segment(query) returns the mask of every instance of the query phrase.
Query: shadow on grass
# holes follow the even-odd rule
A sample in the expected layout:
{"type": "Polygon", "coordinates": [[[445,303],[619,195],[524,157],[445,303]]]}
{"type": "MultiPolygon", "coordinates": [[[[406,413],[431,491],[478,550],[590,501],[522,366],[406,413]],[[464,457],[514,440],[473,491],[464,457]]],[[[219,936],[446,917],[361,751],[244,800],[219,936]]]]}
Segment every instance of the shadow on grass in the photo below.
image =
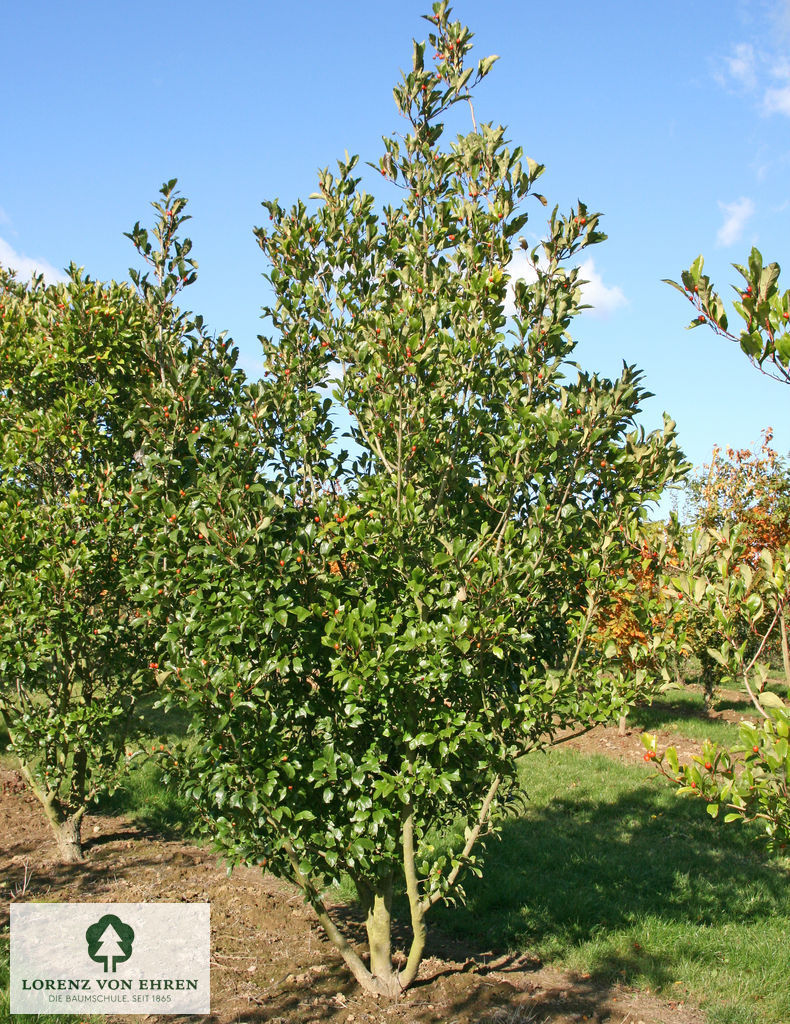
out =
{"type": "Polygon", "coordinates": [[[687,721],[692,720],[708,724],[716,721],[715,715],[710,715],[704,708],[701,700],[697,700],[690,697],[677,697],[656,701],[650,705],[644,705],[635,707],[629,711],[628,722],[629,726],[650,731],[662,729],[671,729],[681,720],[687,721]]]}
{"type": "MultiPolygon", "coordinates": [[[[725,827],[711,820],[697,801],[681,801],[645,781],[614,797],[595,795],[594,786],[579,779],[579,793],[567,787],[541,806],[532,805],[525,816],[505,823],[500,842],[492,842],[486,852],[483,878],[466,880],[467,904],[450,912],[438,907],[434,922],[458,937],[467,936],[496,950],[529,950],[549,959],[556,955],[565,958],[584,945],[596,984],[643,979],[653,988],[663,988],[677,979],[677,965],[684,959],[700,957],[698,930],[720,930],[768,921],[776,915],[790,916],[789,873],[780,862],[769,860],[748,827],[725,827]],[[635,937],[643,927],[653,928],[655,940],[642,947],[635,937]]],[[[580,776],[589,771],[592,760],[574,762],[580,776]]],[[[590,773],[604,775],[613,769],[602,765],[590,773]]]]}
{"type": "MultiPolygon", "coordinates": [[[[721,710],[733,710],[745,716],[755,716],[755,707],[745,692],[742,697],[740,696],[735,698],[731,697],[726,698],[722,697],[715,701],[715,708],[721,710]]],[[[785,684],[775,679],[770,679],[766,689],[787,700],[789,695],[788,691],[790,688],[785,684]]]]}

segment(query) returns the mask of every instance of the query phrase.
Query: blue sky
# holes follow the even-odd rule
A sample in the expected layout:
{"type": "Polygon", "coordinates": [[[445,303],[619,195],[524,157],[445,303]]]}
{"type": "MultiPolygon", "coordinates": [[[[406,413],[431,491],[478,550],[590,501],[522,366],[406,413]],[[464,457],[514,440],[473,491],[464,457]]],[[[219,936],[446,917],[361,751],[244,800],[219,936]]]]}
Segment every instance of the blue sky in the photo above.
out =
{"type": "MultiPolygon", "coordinates": [[[[72,260],[97,278],[125,278],[135,255],[123,233],[138,219],[147,224],[160,184],[173,176],[190,202],[190,230],[201,275],[184,302],[237,342],[247,374],[257,376],[266,264],[251,231],[267,217],[260,201],[277,196],[284,205],[314,192],[317,170],[349,152],[377,161],[383,135],[402,129],[390,90],[411,61],[411,38],[427,38],[429,0],[297,2],[174,0],[170,4],[42,1],[33,5],[8,5],[4,13],[4,78],[8,92],[1,121],[4,158],[0,164],[0,261],[27,273],[34,264],[53,276],[72,260]]],[[[475,56],[501,55],[474,101],[478,119],[506,124],[509,139],[546,167],[541,190],[564,210],[578,199],[602,214],[608,241],[588,251],[589,300],[596,306],[571,326],[581,364],[614,375],[624,360],[642,367],[652,398],[642,418],[648,428],[660,426],[662,409],[677,419],[682,446],[696,465],[708,459],[714,443],[750,448],[770,424],[779,451],[790,451],[787,387],[760,376],[734,346],[702,329],[686,331],[692,308],[660,279],[677,278],[699,253],[726,299],[738,278],[730,263],[744,262],[752,244],[769,260],[785,263],[790,216],[790,0],[669,0],[659,3],[506,0],[454,3],[454,14],[475,32],[475,56]]],[[[544,211],[535,203],[525,232],[532,243],[543,233],[544,211]]]]}

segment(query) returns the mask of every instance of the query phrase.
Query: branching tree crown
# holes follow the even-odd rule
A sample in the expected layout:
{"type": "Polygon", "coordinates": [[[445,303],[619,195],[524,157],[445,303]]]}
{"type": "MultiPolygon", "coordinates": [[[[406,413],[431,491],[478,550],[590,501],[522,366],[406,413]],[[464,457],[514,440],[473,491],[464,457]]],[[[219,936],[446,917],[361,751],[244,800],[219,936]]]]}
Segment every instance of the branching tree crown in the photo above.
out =
{"type": "Polygon", "coordinates": [[[478,868],[476,844],[512,795],[516,758],[570,724],[590,725],[619,713],[637,691],[661,677],[662,645],[646,633],[625,659],[614,644],[589,643],[591,627],[640,557],[637,535],[647,504],[684,471],[671,420],[649,436],[635,421],[645,395],[638,370],[628,365],[614,381],[576,368],[568,326],[582,299],[580,276],[567,262],[603,237],[595,215],[581,203],[566,216],[551,212],[546,240],[530,252],[531,280],[513,283],[516,313],[509,331],[505,313],[512,257],[542,167],[507,144],[503,127],[474,121],[470,132],[448,140],[442,119],[492,70],[493,56],[470,65],[471,33],[439,2],[430,17],[428,44],[414,42],[412,67],[394,91],[407,134],[387,137],[376,169],[396,203],[379,207],[355,174],[356,156],[320,173],[315,205],[264,203],[270,221],[255,233],[268,260],[274,300],[265,311],[273,335],[262,339],[267,374],[238,392],[238,415],[206,426],[215,443],[177,486],[154,451],[144,480],[149,508],[174,508],[175,528],[150,535],[138,593],[167,619],[160,659],[161,679],[194,714],[195,751],[179,765],[188,792],[231,861],[255,861],[297,882],[362,986],[393,996],[413,982],[424,950],[426,913],[457,888],[461,871],[478,868]],[[332,918],[325,900],[326,887],[350,875],[366,915],[371,960],[366,964],[332,918]],[[413,938],[399,972],[392,963],[391,930],[393,891],[403,886],[410,908],[413,938]],[[339,449],[341,422],[348,422],[353,455],[339,449]]]}

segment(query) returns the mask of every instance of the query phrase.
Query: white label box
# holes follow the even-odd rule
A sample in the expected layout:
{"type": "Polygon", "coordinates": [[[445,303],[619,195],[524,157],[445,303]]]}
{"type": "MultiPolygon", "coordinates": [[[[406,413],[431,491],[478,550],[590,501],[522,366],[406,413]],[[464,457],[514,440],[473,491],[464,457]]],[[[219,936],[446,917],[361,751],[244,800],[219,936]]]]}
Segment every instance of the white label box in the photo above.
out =
{"type": "Polygon", "coordinates": [[[13,903],[10,908],[10,1012],[61,1014],[206,1014],[210,1012],[210,904],[199,903],[13,903]]]}

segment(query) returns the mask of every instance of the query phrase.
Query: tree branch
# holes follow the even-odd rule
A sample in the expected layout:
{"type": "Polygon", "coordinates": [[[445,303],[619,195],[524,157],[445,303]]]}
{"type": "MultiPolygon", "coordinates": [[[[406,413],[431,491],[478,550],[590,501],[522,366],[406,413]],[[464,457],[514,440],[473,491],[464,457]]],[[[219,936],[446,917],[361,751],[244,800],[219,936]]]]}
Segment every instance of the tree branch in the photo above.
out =
{"type": "MultiPolygon", "coordinates": [[[[479,814],[477,823],[470,833],[458,860],[458,863],[448,876],[447,881],[447,889],[452,888],[463,866],[463,862],[469,855],[489,817],[492,804],[501,783],[501,776],[496,775],[486,795],[479,814]]],[[[421,907],[423,914],[432,906],[441,899],[443,894],[438,891],[422,900],[421,907]]]]}

